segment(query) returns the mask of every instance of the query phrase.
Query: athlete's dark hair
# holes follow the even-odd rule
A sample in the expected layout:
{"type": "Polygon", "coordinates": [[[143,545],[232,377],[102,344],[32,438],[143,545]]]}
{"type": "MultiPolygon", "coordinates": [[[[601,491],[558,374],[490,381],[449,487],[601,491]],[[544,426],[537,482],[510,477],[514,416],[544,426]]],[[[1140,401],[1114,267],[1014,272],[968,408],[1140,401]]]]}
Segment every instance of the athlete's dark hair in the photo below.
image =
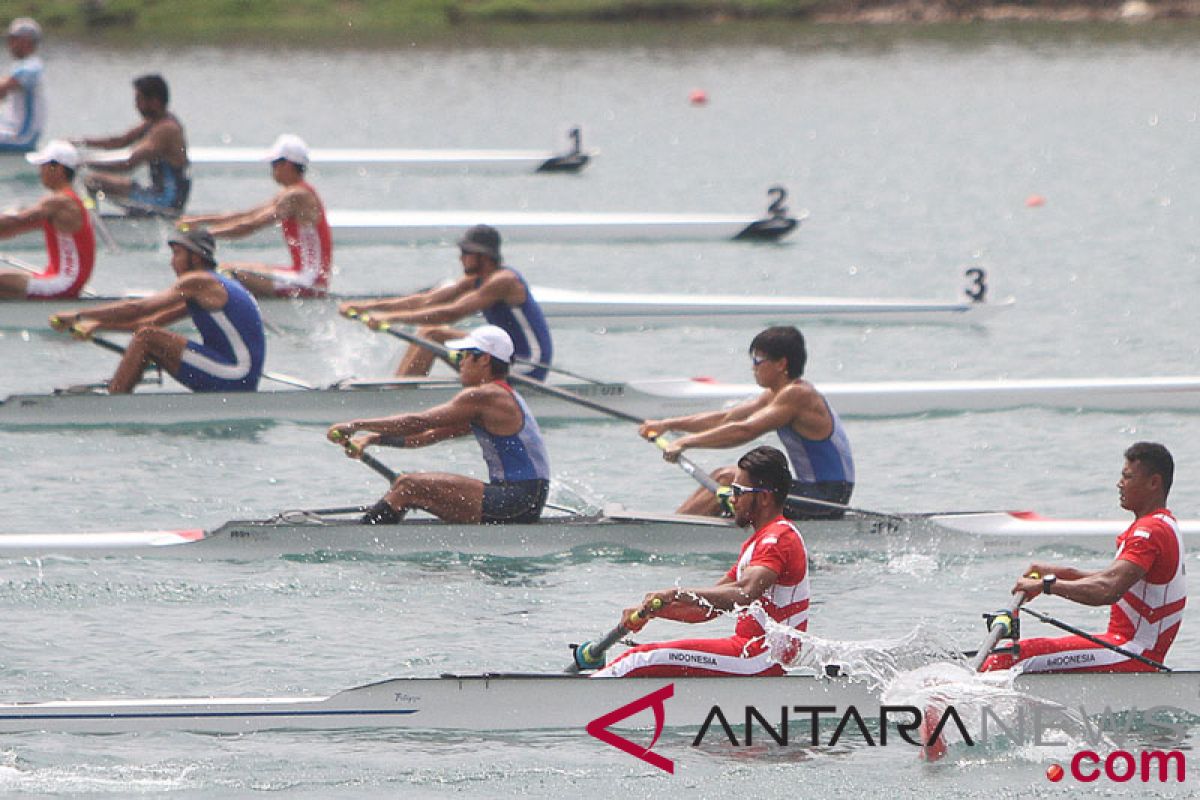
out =
{"type": "Polygon", "coordinates": [[[786,357],[788,376],[794,379],[803,375],[807,359],[806,345],[801,332],[793,326],[775,326],[762,331],[752,340],[749,350],[751,354],[756,350],[773,360],[786,357]]]}
{"type": "Polygon", "coordinates": [[[1168,495],[1173,483],[1174,466],[1173,457],[1164,445],[1148,442],[1137,442],[1129,447],[1124,453],[1124,457],[1128,462],[1142,463],[1150,473],[1159,475],[1162,479],[1164,496],[1168,495]]]}
{"type": "Polygon", "coordinates": [[[490,360],[490,371],[493,378],[503,378],[507,376],[510,370],[510,364],[503,361],[491,355],[490,360]]]}
{"type": "Polygon", "coordinates": [[[772,446],[763,445],[750,450],[738,460],[737,466],[747,472],[754,482],[755,486],[770,489],[777,502],[784,503],[791,488],[791,474],[787,459],[783,452],[772,446]]]}
{"type": "Polygon", "coordinates": [[[160,100],[165,107],[168,103],[169,99],[169,93],[166,81],[158,74],[149,74],[138,77],[132,82],[135,89],[147,97],[160,100]]]}

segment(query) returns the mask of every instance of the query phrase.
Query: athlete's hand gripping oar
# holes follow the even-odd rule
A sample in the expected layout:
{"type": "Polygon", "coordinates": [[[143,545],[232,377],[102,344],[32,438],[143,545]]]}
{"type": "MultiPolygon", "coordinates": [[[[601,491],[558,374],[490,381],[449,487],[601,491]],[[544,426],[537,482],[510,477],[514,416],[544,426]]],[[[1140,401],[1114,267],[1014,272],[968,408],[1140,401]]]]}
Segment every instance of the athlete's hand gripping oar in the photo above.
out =
{"type": "Polygon", "coordinates": [[[630,621],[637,625],[648,616],[646,615],[662,608],[662,601],[656,597],[647,608],[632,613],[629,620],[624,620],[598,640],[585,642],[574,647],[574,660],[564,671],[568,673],[575,674],[582,671],[602,668],[605,664],[605,652],[631,632],[631,628],[626,623],[630,621]]]}
{"type": "Polygon", "coordinates": [[[351,437],[345,436],[342,432],[332,428],[326,436],[330,441],[343,447],[348,454],[357,459],[390,482],[396,481],[398,474],[373,456],[367,453],[364,448],[356,444],[351,437]]]}
{"type": "MultiPolygon", "coordinates": [[[[40,274],[40,270],[35,266],[23,260],[6,253],[0,253],[0,261],[9,265],[17,269],[28,273],[32,275],[40,274]]],[[[88,297],[97,297],[96,292],[86,288],[81,290],[82,295],[88,297]]]]}

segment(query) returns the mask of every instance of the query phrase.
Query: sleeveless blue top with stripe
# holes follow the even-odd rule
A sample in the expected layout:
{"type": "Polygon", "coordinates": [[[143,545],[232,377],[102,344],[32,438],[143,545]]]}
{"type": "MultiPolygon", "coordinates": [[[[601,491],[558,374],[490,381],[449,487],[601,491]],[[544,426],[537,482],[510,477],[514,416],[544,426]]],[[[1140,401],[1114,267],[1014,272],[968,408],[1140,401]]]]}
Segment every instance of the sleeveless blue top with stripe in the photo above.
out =
{"type": "Polygon", "coordinates": [[[848,436],[837,414],[825,401],[833,422],[833,428],[829,436],[821,440],[808,439],[800,435],[788,424],[776,430],[790,461],[795,479],[803,483],[844,482],[853,484],[855,480],[855,470],[848,436]]]}
{"type": "Polygon", "coordinates": [[[243,355],[248,353],[250,362],[250,374],[257,378],[262,372],[265,355],[265,335],[259,307],[255,299],[243,285],[231,278],[213,273],[226,289],[228,297],[225,307],[212,313],[191,300],[187,300],[187,308],[193,322],[202,337],[203,346],[234,365],[239,361],[239,349],[243,355]]]}
{"type": "Polygon", "coordinates": [[[504,381],[495,381],[515,399],[522,413],[523,422],[520,432],[507,436],[492,434],[476,423],[470,425],[481,448],[488,470],[490,483],[510,482],[532,480],[550,480],[549,460],[540,429],[522,397],[504,381]]]}
{"type": "MultiPolygon", "coordinates": [[[[527,283],[520,273],[509,267],[504,267],[514,273],[525,289],[526,299],[520,306],[512,306],[503,302],[499,302],[483,310],[483,315],[488,323],[504,329],[513,341],[514,356],[542,364],[550,364],[553,356],[553,346],[549,329],[542,311],[527,283]]],[[[524,369],[518,373],[542,381],[546,379],[548,372],[545,368],[524,369]]],[[[476,282],[476,289],[482,283],[481,279],[476,282]]]]}

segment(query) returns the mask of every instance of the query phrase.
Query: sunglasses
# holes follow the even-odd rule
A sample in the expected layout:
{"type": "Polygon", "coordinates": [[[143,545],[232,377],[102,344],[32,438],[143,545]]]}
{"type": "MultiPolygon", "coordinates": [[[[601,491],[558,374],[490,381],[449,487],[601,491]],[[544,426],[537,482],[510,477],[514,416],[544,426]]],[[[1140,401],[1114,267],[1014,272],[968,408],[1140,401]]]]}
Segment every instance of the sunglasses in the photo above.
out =
{"type": "Polygon", "coordinates": [[[477,357],[485,354],[483,351],[475,348],[469,348],[460,350],[451,350],[449,354],[450,360],[455,367],[459,366],[466,357],[477,357]]]}
{"type": "Polygon", "coordinates": [[[756,367],[762,364],[767,361],[774,360],[768,357],[762,357],[751,355],[752,366],[756,367]]]}
{"type": "Polygon", "coordinates": [[[770,493],[769,489],[761,487],[748,487],[735,483],[729,485],[734,499],[736,499],[745,494],[766,493],[770,493]]]}

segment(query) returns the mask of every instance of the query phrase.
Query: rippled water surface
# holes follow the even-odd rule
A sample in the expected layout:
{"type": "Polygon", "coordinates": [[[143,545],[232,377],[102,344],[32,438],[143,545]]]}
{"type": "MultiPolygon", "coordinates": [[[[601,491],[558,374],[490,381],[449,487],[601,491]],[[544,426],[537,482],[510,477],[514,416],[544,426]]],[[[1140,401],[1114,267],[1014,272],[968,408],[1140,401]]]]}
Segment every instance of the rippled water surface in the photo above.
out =
{"type": "MultiPolygon", "coordinates": [[[[331,208],[761,212],[769,185],[783,183],[805,225],[785,244],[511,244],[506,258],[537,284],[589,289],[954,299],[970,266],[987,269],[992,298],[1016,296],[1017,306],[981,326],[805,324],[813,381],[1196,374],[1198,139],[1195,42],[1155,35],[1063,39],[1053,30],[1019,40],[955,43],[874,36],[730,46],[419,48],[375,52],[198,48],[109,50],[49,43],[53,134],[101,133],[131,124],[130,77],[162,69],[193,144],[263,144],[287,130],[323,146],[556,148],[571,123],[600,155],[580,177],[314,173],[314,182],[331,208]],[[688,105],[692,88],[707,90],[708,106],[688,105]]],[[[570,642],[601,633],[648,588],[713,581],[727,564],[709,555],[647,561],[624,554],[579,552],[531,561],[440,555],[399,559],[277,559],[249,562],[68,560],[0,564],[0,611],[9,624],[0,657],[0,694],[5,698],[323,693],[392,675],[561,668],[570,642]]],[[[697,748],[675,733],[657,747],[678,763],[670,778],[580,733],[481,735],[360,732],[219,737],[178,734],[102,737],[19,735],[0,740],[0,787],[16,795],[339,796],[652,796],[858,797],[872,790],[898,797],[1069,796],[1085,787],[1045,780],[1046,753],[998,752],[930,769],[899,748],[697,748]]],[[[204,526],[296,508],[369,503],[385,488],[373,473],[339,456],[318,428],[285,423],[181,429],[0,431],[0,530],[20,531],[129,530],[204,526]]],[[[859,469],[858,505],[898,511],[1020,507],[1063,516],[1119,517],[1115,488],[1123,447],[1140,438],[1166,442],[1179,463],[1172,504],[1182,518],[1198,515],[1200,440],[1192,414],[1027,411],[849,422],[859,469]]],[[[967,648],[979,644],[981,611],[998,608],[1029,554],[970,555],[863,547],[835,553],[814,541],[812,632],[851,641],[904,634],[920,625],[967,648]]],[[[608,379],[685,374],[748,381],[747,346],[756,326],[710,328],[703,322],[657,330],[562,330],[556,334],[560,363],[608,379]]],[[[595,502],[667,511],[691,488],[624,424],[581,423],[546,426],[555,476],[595,502]]],[[[102,378],[116,363],[108,353],[46,333],[0,333],[0,396],[102,378]]],[[[317,381],[386,372],[399,349],[344,322],[331,321],[312,337],[272,338],[269,368],[317,381]]],[[[414,289],[458,270],[452,246],[339,248],[338,289],[414,289]]],[[[103,254],[93,285],[102,291],[161,286],[169,276],[164,252],[103,254]]],[[[273,190],[264,175],[196,182],[193,209],[249,206],[273,190]]],[[[396,468],[483,471],[475,444],[466,441],[385,456],[396,468]]],[[[1173,654],[1179,666],[1200,666],[1200,641],[1186,625],[1173,654]]],[[[1104,615],[1050,600],[1044,606],[1077,623],[1099,628],[1104,615]]],[[[1060,547],[1037,555],[1102,566],[1109,555],[1060,547]]],[[[1100,792],[1173,796],[1175,787],[1105,784],[1100,792]]],[[[5,205],[37,196],[33,182],[5,182],[5,205]]],[[[683,627],[659,622],[645,636],[678,637],[683,627]]],[[[695,452],[697,462],[714,467],[736,454],[695,452]]]]}

